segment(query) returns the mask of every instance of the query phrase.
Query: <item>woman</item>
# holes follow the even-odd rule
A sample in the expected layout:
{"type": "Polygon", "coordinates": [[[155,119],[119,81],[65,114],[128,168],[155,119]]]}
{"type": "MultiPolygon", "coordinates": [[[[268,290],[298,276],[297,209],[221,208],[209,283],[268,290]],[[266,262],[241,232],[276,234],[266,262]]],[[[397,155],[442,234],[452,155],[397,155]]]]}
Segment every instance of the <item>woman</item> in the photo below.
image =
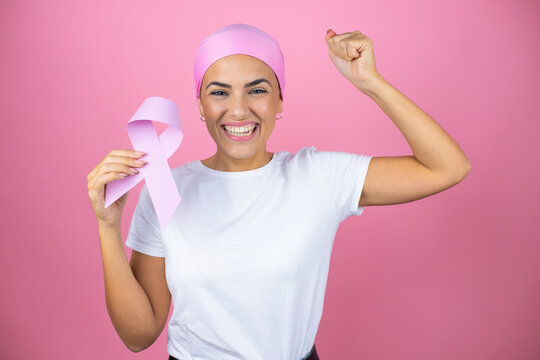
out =
{"type": "Polygon", "coordinates": [[[266,145],[277,120],[281,120],[284,84],[283,57],[276,41],[262,30],[245,24],[233,24],[220,29],[205,39],[198,49],[195,64],[196,94],[201,117],[217,146],[216,154],[206,159],[189,162],[172,170],[182,200],[169,224],[161,230],[146,185],[142,188],[126,241],[133,250],[129,264],[123,248],[120,230],[121,214],[127,198],[127,193],[109,208],[104,209],[105,184],[137,172],[142,155],[130,150],[112,150],[88,175],[89,196],[98,220],[104,270],[107,308],[116,331],[129,349],[137,353],[148,347],[158,338],[167,321],[172,296],[174,309],[168,328],[168,359],[319,359],[314,343],[321,315],[333,241],[340,222],[349,216],[361,214],[365,206],[405,203],[432,195],[459,183],[470,170],[470,164],[461,149],[435,121],[382,78],[375,68],[372,41],[358,31],[338,35],[330,29],[326,37],[330,58],[341,73],[361,91],[375,101],[397,126],[413,150],[414,156],[378,157],[340,152],[319,151],[314,147],[304,147],[295,154],[285,151],[267,152],[266,145]]]}

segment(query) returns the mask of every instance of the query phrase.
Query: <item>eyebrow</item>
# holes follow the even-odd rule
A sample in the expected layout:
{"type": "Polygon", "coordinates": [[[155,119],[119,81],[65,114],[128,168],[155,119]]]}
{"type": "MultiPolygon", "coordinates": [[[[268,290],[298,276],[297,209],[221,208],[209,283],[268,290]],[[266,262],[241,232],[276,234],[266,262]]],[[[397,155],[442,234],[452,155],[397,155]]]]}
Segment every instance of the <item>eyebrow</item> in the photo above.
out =
{"type": "MultiPolygon", "coordinates": [[[[245,84],[244,88],[247,88],[251,86],[256,85],[262,82],[266,82],[267,83],[272,87],[271,83],[266,79],[264,78],[260,78],[253,81],[246,84],[245,84]]],[[[215,85],[227,88],[231,88],[232,86],[228,84],[215,81],[211,81],[207,86],[206,89],[212,85],[215,85]]]]}

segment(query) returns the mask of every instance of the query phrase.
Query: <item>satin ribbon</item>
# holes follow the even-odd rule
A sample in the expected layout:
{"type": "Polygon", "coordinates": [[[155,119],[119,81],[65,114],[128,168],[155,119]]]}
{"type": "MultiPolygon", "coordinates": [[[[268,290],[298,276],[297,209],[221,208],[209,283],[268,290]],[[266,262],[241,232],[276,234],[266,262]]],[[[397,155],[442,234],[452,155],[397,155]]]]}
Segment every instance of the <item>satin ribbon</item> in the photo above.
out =
{"type": "Polygon", "coordinates": [[[148,163],[138,169],[139,173],[108,183],[105,198],[105,209],[144,179],[146,184],[162,229],[166,226],[181,200],[177,187],[167,160],[176,150],[182,141],[183,137],[177,105],[171,100],[160,97],[148,97],[141,105],[126,125],[129,138],[134,149],[145,152],[144,160],[148,163]],[[158,136],[152,121],[156,121],[169,126],[158,136]]]}

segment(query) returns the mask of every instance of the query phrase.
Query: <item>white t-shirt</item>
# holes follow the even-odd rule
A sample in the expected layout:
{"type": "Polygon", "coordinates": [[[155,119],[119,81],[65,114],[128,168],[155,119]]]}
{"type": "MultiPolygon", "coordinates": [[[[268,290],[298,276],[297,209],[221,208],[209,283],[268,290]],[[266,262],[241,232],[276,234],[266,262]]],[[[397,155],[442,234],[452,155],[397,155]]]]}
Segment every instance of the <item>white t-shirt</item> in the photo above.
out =
{"type": "Polygon", "coordinates": [[[340,222],[352,215],[360,215],[364,208],[358,205],[371,156],[341,152],[319,151],[314,147],[304,147],[295,154],[285,151],[277,152],[265,166],[253,170],[234,172],[219,171],[207,167],[198,159],[171,170],[182,199],[165,230],[160,228],[146,184],[142,187],[126,241],[127,246],[144,254],[165,258],[167,283],[172,296],[173,312],[168,325],[167,353],[181,360],[301,360],[312,350],[321,317],[333,242],[340,222]]]}

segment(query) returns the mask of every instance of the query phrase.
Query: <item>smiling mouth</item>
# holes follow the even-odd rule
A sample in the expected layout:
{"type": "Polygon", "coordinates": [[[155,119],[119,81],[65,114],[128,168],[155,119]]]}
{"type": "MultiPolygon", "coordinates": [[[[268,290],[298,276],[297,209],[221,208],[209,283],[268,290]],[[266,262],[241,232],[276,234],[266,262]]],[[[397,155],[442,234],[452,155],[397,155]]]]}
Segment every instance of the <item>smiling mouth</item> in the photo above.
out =
{"type": "Polygon", "coordinates": [[[259,126],[259,124],[255,123],[257,124],[251,124],[248,126],[238,127],[221,125],[221,128],[229,135],[237,137],[248,137],[254,134],[257,130],[259,126]]]}

